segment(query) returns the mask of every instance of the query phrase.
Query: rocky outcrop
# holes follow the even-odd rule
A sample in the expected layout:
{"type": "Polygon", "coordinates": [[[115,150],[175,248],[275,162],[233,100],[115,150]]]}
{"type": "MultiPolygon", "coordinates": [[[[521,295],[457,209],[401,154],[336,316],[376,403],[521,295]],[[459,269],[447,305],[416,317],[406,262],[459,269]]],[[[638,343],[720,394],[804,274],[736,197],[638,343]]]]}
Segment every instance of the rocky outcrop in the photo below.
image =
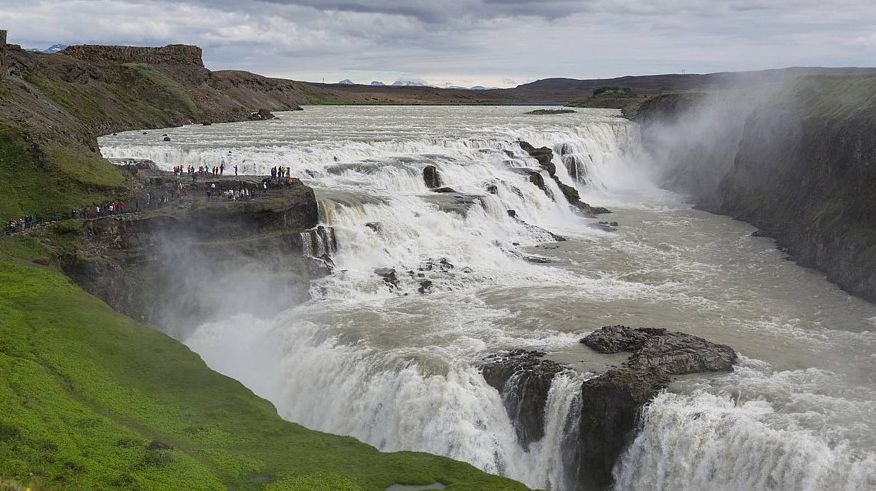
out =
{"type": "Polygon", "coordinates": [[[613,481],[612,470],[623,451],[634,438],[643,406],[669,383],[669,376],[661,370],[646,370],[612,369],[582,384],[577,421],[574,425],[572,437],[565,440],[563,460],[571,490],[601,490],[610,488],[613,481]]]}
{"type": "MultiPolygon", "coordinates": [[[[540,167],[547,172],[550,177],[554,180],[569,203],[574,207],[587,216],[591,217],[595,216],[594,209],[588,204],[582,201],[578,192],[574,187],[566,184],[561,181],[556,174],[556,167],[553,161],[553,150],[547,147],[536,148],[526,141],[518,141],[520,147],[532,157],[538,161],[540,167]]],[[[543,177],[539,173],[533,172],[530,175],[530,181],[538,187],[548,193],[543,177]]],[[[600,208],[600,210],[608,211],[600,208]]]]}
{"type": "Polygon", "coordinates": [[[266,109],[259,109],[258,111],[251,113],[248,119],[251,121],[263,121],[267,120],[274,119],[276,116],[266,109]]]}
{"type": "Polygon", "coordinates": [[[612,484],[612,470],[618,458],[634,435],[642,407],[670,381],[669,376],[714,371],[730,371],[737,358],[735,351],[728,346],[715,344],[698,337],[683,333],[650,328],[634,329],[623,326],[607,326],[584,337],[581,342],[599,352],[605,353],[632,352],[631,356],[621,368],[610,370],[583,383],[579,419],[577,427],[577,444],[571,447],[565,458],[578,489],[604,489],[612,484]]]}
{"type": "Polygon", "coordinates": [[[544,437],[544,417],[548,394],[554,376],[568,369],[562,365],[543,358],[544,352],[517,350],[488,356],[482,363],[481,370],[485,380],[501,394],[506,410],[514,423],[518,439],[525,449],[533,442],[544,437]]]}
{"type": "Polygon", "coordinates": [[[78,252],[61,258],[64,271],[86,290],[104,300],[115,309],[136,319],[150,323],[171,334],[183,335],[191,328],[204,322],[244,312],[259,315],[269,315],[308,299],[310,279],[326,273],[322,265],[303,255],[302,231],[316,226],[318,220],[317,205],[313,191],[301,183],[249,201],[232,201],[216,198],[209,201],[199,196],[192,201],[167,204],[161,209],[86,220],[83,225],[78,252]]]}
{"type": "Polygon", "coordinates": [[[106,63],[142,63],[154,65],[194,65],[203,67],[201,47],[190,45],[174,44],[161,47],[143,47],[96,45],[80,45],[68,46],[59,53],[88,62],[101,64],[106,63]]]}
{"type": "MultiPolygon", "coordinates": [[[[581,342],[601,353],[631,352],[631,356],[624,364],[584,381],[566,425],[567,432],[563,439],[563,460],[568,489],[600,490],[609,488],[613,482],[612,471],[619,457],[634,437],[643,407],[670,382],[671,376],[712,371],[730,371],[738,356],[730,347],[709,342],[701,338],[680,332],[669,332],[664,329],[634,329],[623,326],[607,326],[584,337],[581,342]]],[[[484,359],[481,368],[485,380],[502,394],[506,409],[514,424],[520,443],[526,447],[544,436],[544,416],[549,392],[555,375],[571,369],[545,358],[542,352],[518,350],[495,354],[484,359]]]]}

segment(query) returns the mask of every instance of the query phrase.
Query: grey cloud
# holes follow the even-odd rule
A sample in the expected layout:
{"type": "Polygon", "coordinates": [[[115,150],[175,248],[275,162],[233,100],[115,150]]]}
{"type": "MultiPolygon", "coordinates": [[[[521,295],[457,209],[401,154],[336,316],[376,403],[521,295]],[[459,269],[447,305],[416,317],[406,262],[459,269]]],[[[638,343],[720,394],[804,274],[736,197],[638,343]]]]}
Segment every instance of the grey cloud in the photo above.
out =
{"type": "Polygon", "coordinates": [[[0,0],[0,27],[10,29],[10,39],[30,47],[87,42],[159,45],[174,42],[194,43],[205,47],[205,61],[213,68],[243,68],[271,75],[313,80],[423,78],[433,83],[475,81],[480,85],[499,86],[551,76],[595,77],[680,71],[700,72],[800,65],[872,65],[876,54],[876,4],[863,0],[663,0],[457,0],[433,1],[347,0],[79,0],[72,3],[61,0],[0,0]]]}

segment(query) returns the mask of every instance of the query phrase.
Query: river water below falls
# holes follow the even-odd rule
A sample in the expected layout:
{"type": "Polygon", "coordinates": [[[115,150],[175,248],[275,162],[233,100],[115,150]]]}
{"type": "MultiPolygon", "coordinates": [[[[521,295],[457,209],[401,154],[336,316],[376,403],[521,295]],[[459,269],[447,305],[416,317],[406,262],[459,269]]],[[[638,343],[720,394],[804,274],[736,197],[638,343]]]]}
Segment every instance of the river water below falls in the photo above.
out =
{"type": "Polygon", "coordinates": [[[308,107],[305,111],[279,114],[276,120],[124,133],[100,139],[104,156],[151,159],[161,166],[237,164],[243,173],[265,173],[274,165],[286,166],[316,190],[323,224],[333,227],[337,242],[335,273],[312,284],[312,300],[268,320],[242,315],[202,326],[183,340],[215,369],[237,379],[275,404],[283,417],[314,429],[351,435],[387,451],[409,449],[450,456],[538,487],[564,489],[561,449],[565,420],[584,376],[609,362],[577,342],[583,334],[607,324],[676,329],[733,346],[743,358],[732,374],[686,376],[678,380],[646,409],[642,431],[614,470],[619,489],[874,489],[876,483],[876,306],[846,295],[817,272],[794,265],[768,239],[751,237],[752,226],[692,209],[681,197],[658,189],[635,126],[610,110],[580,110],[574,114],[535,116],[518,107],[308,107]],[[579,372],[554,379],[547,408],[545,438],[523,451],[498,393],[481,378],[476,365],[487,353],[514,348],[540,349],[579,372]],[[519,139],[553,148],[560,180],[577,187],[585,201],[614,211],[600,219],[620,222],[617,231],[605,231],[572,212],[556,185],[547,178],[549,195],[529,182],[526,173],[539,167],[515,142],[519,139]],[[455,195],[428,191],[421,172],[432,164],[455,195]],[[399,287],[391,290],[373,270],[392,267],[398,273],[399,287]],[[542,228],[570,239],[557,243],[542,228]],[[425,279],[432,283],[425,295],[417,292],[425,279]]]}

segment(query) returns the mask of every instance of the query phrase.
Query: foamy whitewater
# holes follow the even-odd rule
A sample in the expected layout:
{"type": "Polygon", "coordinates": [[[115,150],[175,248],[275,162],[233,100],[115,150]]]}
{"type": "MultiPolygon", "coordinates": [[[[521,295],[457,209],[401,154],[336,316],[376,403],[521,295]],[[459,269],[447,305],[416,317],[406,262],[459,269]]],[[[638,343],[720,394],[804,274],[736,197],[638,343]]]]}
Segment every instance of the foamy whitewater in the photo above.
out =
{"type": "Polygon", "coordinates": [[[335,273],[311,285],[312,300],[266,320],[244,315],[203,326],[183,340],[213,368],[235,378],[275,404],[283,417],[314,429],[353,436],[386,451],[409,449],[450,456],[540,488],[565,489],[560,445],[581,381],[604,362],[577,341],[584,334],[603,325],[622,324],[680,330],[733,346],[743,357],[733,374],[687,376],[675,382],[645,410],[644,427],[614,471],[618,489],[830,489],[876,489],[876,306],[843,293],[820,274],[788,262],[770,240],[751,237],[752,226],[691,209],[681,197],[658,190],[635,126],[611,110],[580,110],[574,114],[534,116],[517,107],[307,107],[305,111],[279,114],[276,120],[125,133],[100,139],[105,157],[151,159],[167,170],[176,165],[239,165],[243,174],[264,174],[274,165],[288,166],[318,193],[321,221],[336,231],[335,273]],[[554,380],[546,413],[546,437],[523,451],[498,393],[484,382],[476,365],[487,354],[511,348],[541,349],[578,370],[554,380]],[[545,178],[551,197],[530,183],[523,169],[538,169],[537,162],[520,150],[517,140],[553,147],[560,180],[577,187],[585,201],[614,210],[600,219],[620,222],[617,232],[605,232],[572,212],[555,183],[545,178]],[[438,167],[443,183],[462,195],[430,193],[421,176],[425,165],[438,167]],[[384,267],[397,269],[401,288],[392,292],[373,271],[384,267]],[[416,292],[423,278],[433,282],[432,293],[416,292]],[[556,244],[546,230],[570,238],[556,244]],[[532,228],[508,216],[513,209],[532,228]]]}

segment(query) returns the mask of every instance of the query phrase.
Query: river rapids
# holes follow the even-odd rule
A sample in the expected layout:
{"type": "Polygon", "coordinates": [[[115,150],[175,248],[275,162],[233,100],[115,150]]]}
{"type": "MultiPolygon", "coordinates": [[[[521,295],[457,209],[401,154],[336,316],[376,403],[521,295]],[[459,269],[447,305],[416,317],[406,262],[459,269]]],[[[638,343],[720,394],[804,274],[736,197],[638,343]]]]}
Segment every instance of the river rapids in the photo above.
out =
{"type": "Polygon", "coordinates": [[[213,368],[236,379],[275,404],[283,417],[317,430],[353,436],[384,451],[415,450],[449,456],[540,488],[567,489],[560,447],[581,381],[606,364],[577,341],[583,334],[607,324],[676,329],[735,347],[742,360],[732,373],[681,377],[644,410],[641,431],[613,470],[618,489],[751,489],[862,490],[876,487],[876,306],[846,295],[817,272],[794,265],[769,239],[753,237],[747,224],[692,209],[684,197],[657,188],[659,174],[640,145],[637,127],[612,110],[580,110],[574,114],[536,116],[519,107],[317,107],[260,122],[200,125],[103,137],[100,142],[105,157],[151,159],[167,170],[176,165],[238,165],[243,174],[265,174],[273,166],[287,166],[317,192],[321,222],[335,231],[334,273],[311,284],[311,300],[267,320],[243,314],[203,326],[181,339],[213,368]],[[537,349],[577,370],[555,378],[549,395],[544,438],[523,450],[498,392],[486,384],[477,367],[478,360],[495,351],[518,348],[537,349]],[[574,213],[558,187],[545,173],[547,193],[530,182],[526,174],[539,168],[516,141],[551,147],[560,180],[578,188],[585,202],[614,211],[595,220],[574,213]],[[426,188],[422,175],[425,165],[437,167],[443,184],[456,193],[435,193],[426,188]],[[374,270],[394,268],[400,284],[392,289],[374,270]],[[596,226],[598,220],[618,221],[617,231],[596,226]],[[551,232],[569,240],[557,243],[551,232]]]}

